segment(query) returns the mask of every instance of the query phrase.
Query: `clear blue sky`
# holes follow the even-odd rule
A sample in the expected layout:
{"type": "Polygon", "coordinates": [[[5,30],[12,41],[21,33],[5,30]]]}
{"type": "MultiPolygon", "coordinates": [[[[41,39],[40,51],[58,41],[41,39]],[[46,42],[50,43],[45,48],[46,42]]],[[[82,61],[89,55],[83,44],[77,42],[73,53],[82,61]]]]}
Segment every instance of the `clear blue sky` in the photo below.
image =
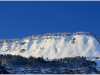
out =
{"type": "Polygon", "coordinates": [[[67,2],[69,1],[63,2],[29,2],[25,1],[27,2],[0,2],[0,38],[20,38],[25,37],[36,34],[35,35],[48,33],[59,32],[69,32],[86,31],[91,32],[99,36],[100,36],[100,2],[67,2]]]}

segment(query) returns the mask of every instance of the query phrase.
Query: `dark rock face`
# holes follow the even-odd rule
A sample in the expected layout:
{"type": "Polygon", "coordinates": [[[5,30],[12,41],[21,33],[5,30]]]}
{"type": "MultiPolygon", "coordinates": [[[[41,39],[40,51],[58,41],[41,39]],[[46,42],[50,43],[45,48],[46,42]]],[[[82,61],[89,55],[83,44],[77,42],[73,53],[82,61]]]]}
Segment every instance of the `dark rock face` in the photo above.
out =
{"type": "Polygon", "coordinates": [[[71,42],[73,45],[75,42],[76,38],[73,38],[71,42]]]}
{"type": "Polygon", "coordinates": [[[21,53],[25,52],[26,50],[25,49],[21,49],[20,52],[21,53]]]}

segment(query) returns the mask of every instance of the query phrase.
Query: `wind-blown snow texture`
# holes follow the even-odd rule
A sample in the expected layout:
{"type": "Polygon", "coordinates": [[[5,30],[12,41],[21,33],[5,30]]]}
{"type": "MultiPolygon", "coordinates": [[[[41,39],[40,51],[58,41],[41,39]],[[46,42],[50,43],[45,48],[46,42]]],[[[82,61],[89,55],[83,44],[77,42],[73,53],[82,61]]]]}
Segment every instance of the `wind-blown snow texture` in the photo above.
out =
{"type": "Polygon", "coordinates": [[[0,43],[0,53],[3,54],[4,54],[21,55],[27,57],[31,56],[38,57],[42,57],[46,58],[48,57],[49,59],[60,58],[67,57],[80,56],[95,57],[100,56],[100,47],[99,40],[96,36],[91,33],[85,32],[87,33],[81,32],[77,32],[72,34],[70,33],[63,33],[59,34],[61,33],[51,34],[53,35],[49,34],[46,34],[42,36],[33,36],[21,39],[19,39],[21,40],[17,39],[1,40],[0,43]]]}

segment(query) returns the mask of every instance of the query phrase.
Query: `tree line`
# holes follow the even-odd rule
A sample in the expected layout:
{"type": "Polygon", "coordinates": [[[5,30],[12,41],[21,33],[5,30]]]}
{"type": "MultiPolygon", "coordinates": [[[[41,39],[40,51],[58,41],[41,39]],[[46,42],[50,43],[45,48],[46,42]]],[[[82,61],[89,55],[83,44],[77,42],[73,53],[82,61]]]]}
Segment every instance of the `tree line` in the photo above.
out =
{"type": "Polygon", "coordinates": [[[49,58],[45,59],[42,57],[38,57],[36,58],[31,56],[27,58],[17,55],[9,55],[11,54],[3,55],[1,53],[0,58],[0,64],[7,66],[13,66],[17,67],[15,66],[19,67],[17,66],[28,67],[34,67],[32,68],[37,67],[60,67],[73,68],[84,67],[88,67],[89,68],[97,65],[94,61],[88,60],[87,61],[86,57],[81,56],[83,57],[79,56],[75,57],[68,57],[56,59],[56,58],[52,60],[47,59],[49,58]]]}

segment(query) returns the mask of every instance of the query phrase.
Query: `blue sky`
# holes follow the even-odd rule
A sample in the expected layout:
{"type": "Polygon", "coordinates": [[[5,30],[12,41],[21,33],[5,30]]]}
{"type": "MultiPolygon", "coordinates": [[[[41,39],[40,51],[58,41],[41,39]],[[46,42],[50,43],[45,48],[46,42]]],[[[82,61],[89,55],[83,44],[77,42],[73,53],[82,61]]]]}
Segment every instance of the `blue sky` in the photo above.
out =
{"type": "Polygon", "coordinates": [[[34,2],[36,1],[31,2],[25,1],[27,2],[0,2],[0,37],[1,39],[10,38],[19,38],[26,37],[32,35],[34,35],[57,32],[73,32],[82,31],[87,32],[85,31],[91,32],[99,36],[100,36],[100,2],[77,2],[79,1],[73,2],[68,1],[64,2],[65,1],[61,2],[44,2],[46,1],[40,2],[34,2]]]}

